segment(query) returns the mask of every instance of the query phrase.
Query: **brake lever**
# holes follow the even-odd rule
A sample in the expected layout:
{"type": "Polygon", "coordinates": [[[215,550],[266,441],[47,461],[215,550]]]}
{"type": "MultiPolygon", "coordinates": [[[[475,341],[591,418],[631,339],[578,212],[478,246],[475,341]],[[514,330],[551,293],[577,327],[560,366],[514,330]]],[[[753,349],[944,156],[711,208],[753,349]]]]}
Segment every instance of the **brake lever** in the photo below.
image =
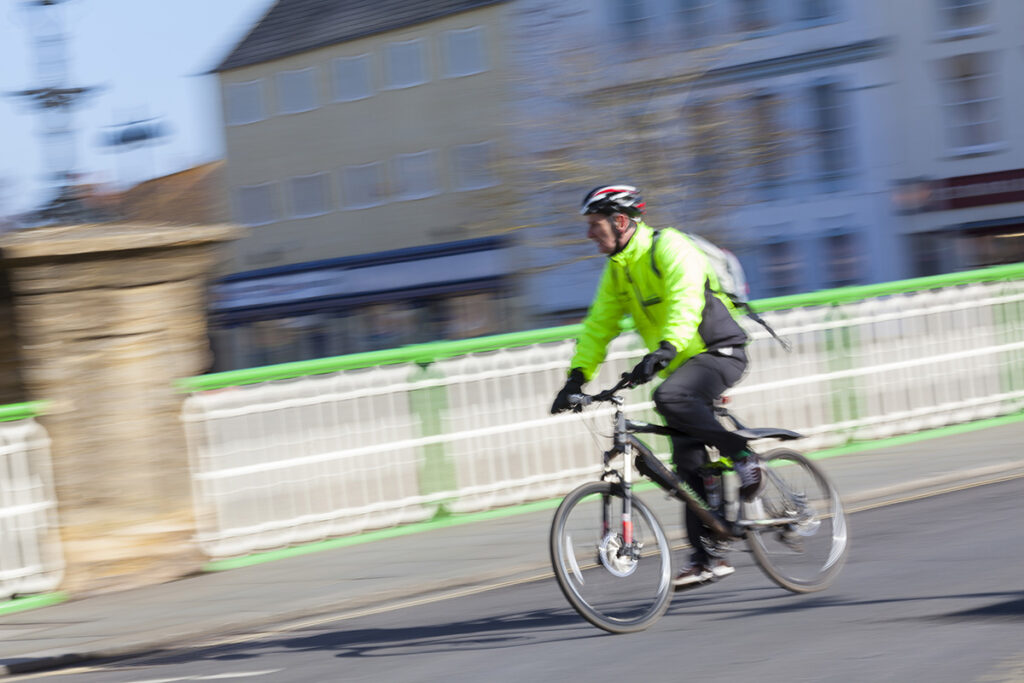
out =
{"type": "Polygon", "coordinates": [[[581,394],[572,394],[567,397],[567,400],[573,412],[581,412],[584,407],[590,405],[595,399],[595,397],[590,395],[579,393],[581,394]]]}
{"type": "Polygon", "coordinates": [[[568,395],[567,399],[574,412],[581,412],[583,408],[597,402],[606,402],[611,400],[616,394],[619,391],[626,388],[631,389],[637,386],[631,380],[631,373],[623,373],[619,381],[616,385],[597,394],[591,395],[581,393],[568,395]]]}

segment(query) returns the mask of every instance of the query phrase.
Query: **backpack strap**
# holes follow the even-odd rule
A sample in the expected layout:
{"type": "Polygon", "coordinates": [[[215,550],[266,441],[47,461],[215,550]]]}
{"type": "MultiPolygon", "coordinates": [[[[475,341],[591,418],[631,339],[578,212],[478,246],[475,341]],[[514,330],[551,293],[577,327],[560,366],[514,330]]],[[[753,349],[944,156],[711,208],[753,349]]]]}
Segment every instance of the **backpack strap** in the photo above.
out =
{"type": "Polygon", "coordinates": [[[662,277],[660,270],[656,262],[655,253],[659,237],[660,237],[662,229],[656,227],[653,231],[652,244],[650,249],[651,265],[652,270],[659,279],[662,277]]]}
{"type": "Polygon", "coordinates": [[[792,352],[792,347],[789,341],[781,338],[771,326],[752,309],[748,302],[735,302],[733,304],[743,308],[747,316],[748,316],[763,327],[783,348],[787,352],[792,352]]]}

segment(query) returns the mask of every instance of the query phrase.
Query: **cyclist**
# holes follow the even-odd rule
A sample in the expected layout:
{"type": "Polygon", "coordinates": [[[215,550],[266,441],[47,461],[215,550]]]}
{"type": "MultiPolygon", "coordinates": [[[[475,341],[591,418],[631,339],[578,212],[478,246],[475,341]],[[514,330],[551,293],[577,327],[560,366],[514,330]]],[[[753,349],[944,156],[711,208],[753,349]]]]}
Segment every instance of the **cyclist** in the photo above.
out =
{"type": "MultiPolygon", "coordinates": [[[[689,436],[673,439],[673,463],[680,477],[704,497],[705,491],[698,468],[708,460],[705,445],[715,446],[721,455],[732,459],[740,479],[740,494],[746,501],[755,497],[763,486],[760,466],[745,448],[746,440],[724,428],[714,416],[713,401],[742,377],[747,365],[747,335],[734,319],[732,306],[726,297],[717,293],[718,279],[703,252],[687,237],[676,230],[664,230],[655,243],[653,230],[642,221],[645,205],[637,188],[623,184],[600,186],[585,195],[580,212],[588,222],[587,236],[608,259],[578,339],[565,386],[557,394],[550,412],[558,413],[569,409],[568,396],[581,391],[583,384],[594,376],[605,357],[607,345],[620,333],[620,318],[628,313],[649,351],[631,371],[633,385],[646,383],[659,374],[665,379],[653,394],[656,408],[670,426],[689,436]]],[[[678,588],[693,586],[728,576],[736,570],[708,540],[710,533],[688,507],[683,518],[693,551],[689,563],[672,582],[678,588]]]]}

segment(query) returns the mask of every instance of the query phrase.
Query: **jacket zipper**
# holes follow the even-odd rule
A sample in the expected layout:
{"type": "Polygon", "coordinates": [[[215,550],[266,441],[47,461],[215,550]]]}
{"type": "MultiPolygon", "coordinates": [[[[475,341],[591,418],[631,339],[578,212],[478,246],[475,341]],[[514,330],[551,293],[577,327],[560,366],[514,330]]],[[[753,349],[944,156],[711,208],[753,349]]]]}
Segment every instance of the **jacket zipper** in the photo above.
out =
{"type": "Polygon", "coordinates": [[[644,299],[638,287],[631,276],[628,266],[624,266],[623,268],[627,278],[633,289],[637,300],[651,323],[655,322],[652,314],[648,309],[647,303],[644,299]]]}

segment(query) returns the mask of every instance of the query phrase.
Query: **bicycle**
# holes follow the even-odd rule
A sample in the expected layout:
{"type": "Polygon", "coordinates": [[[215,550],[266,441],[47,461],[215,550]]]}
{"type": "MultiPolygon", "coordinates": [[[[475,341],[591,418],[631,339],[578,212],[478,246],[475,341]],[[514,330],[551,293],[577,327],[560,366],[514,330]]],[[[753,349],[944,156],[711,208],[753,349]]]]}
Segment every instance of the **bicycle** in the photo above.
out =
{"type": "MultiPolygon", "coordinates": [[[[711,544],[724,545],[744,538],[760,568],[780,587],[799,594],[826,589],[836,578],[848,553],[849,540],[844,508],[836,490],[819,468],[804,456],[788,448],[777,448],[762,455],[754,453],[762,462],[766,484],[761,494],[747,504],[734,499],[725,483],[733,465],[726,458],[710,461],[701,470],[706,490],[706,499],[669,470],[635,434],[680,435],[670,427],[628,420],[623,411],[624,399],[617,393],[632,386],[626,373],[616,386],[593,395],[577,394],[568,398],[575,411],[595,403],[609,402],[615,405],[613,447],[604,453],[604,469],[599,481],[583,484],[565,496],[554,516],[550,534],[550,554],[557,582],[570,604],[588,622],[611,633],[627,633],[647,629],[667,611],[673,591],[672,550],[663,527],[649,507],[633,493],[633,467],[692,509],[712,532],[711,544]],[[617,456],[624,456],[619,470],[611,466],[617,456]]],[[[732,423],[736,433],[750,440],[773,439],[784,441],[802,437],[786,429],[745,427],[720,400],[715,403],[716,415],[732,423]]]]}

